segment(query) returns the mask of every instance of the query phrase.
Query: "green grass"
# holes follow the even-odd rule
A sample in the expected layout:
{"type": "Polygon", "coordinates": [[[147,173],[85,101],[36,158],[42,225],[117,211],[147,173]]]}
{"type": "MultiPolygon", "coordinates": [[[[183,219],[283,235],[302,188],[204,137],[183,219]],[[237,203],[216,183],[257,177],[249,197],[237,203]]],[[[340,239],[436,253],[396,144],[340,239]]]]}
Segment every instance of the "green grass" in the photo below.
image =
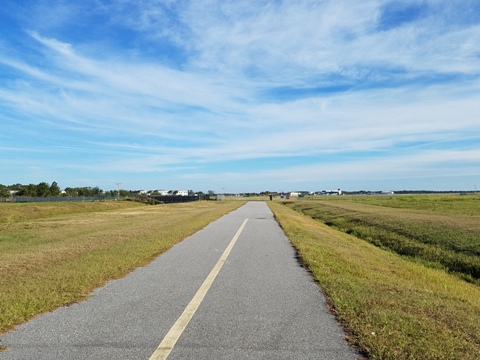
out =
{"type": "Polygon", "coordinates": [[[431,213],[440,213],[452,215],[458,214],[461,215],[479,215],[480,201],[480,195],[459,196],[458,194],[444,194],[440,195],[395,195],[373,196],[345,196],[325,198],[320,198],[336,202],[352,202],[364,204],[381,206],[383,207],[425,211],[431,213]]]}
{"type": "Polygon", "coordinates": [[[225,201],[221,202],[200,202],[150,206],[132,202],[98,202],[39,204],[0,204],[0,213],[7,218],[0,224],[0,334],[40,313],[87,298],[92,290],[109,280],[121,277],[138,267],[146,264],[178,242],[202,228],[212,221],[242,205],[240,201],[225,201]]]}
{"type": "Polygon", "coordinates": [[[89,202],[56,202],[34,203],[0,203],[0,224],[11,223],[52,217],[60,215],[75,214],[83,214],[91,212],[99,213],[116,209],[130,208],[136,206],[142,206],[133,202],[125,201],[109,201],[95,202],[91,201],[89,202]]]}
{"type": "Polygon", "coordinates": [[[294,246],[305,266],[310,270],[329,300],[333,310],[345,329],[352,343],[371,359],[480,359],[480,288],[438,269],[429,268],[420,263],[411,261],[390,251],[386,251],[354,236],[339,231],[277,202],[268,203],[277,219],[294,246]]]}
{"type": "MultiPolygon", "coordinates": [[[[454,234],[462,229],[469,236],[478,233],[478,197],[429,197],[394,198],[342,197],[320,200],[303,200],[285,206],[278,202],[268,202],[281,226],[297,250],[300,257],[327,296],[334,312],[346,330],[351,342],[372,359],[480,359],[480,288],[443,271],[444,265],[418,258],[399,256],[376,239],[379,232],[385,226],[388,234],[408,228],[412,234],[433,227],[433,232],[422,233],[421,239],[437,232],[455,230],[442,240],[434,239],[438,244],[450,238],[450,244],[443,247],[416,240],[414,244],[421,244],[458,254],[478,251],[476,242],[454,234]],[[351,218],[376,225],[371,227],[368,242],[353,236],[355,228],[348,226],[351,218]],[[320,207],[328,219],[313,219],[320,207]],[[340,220],[336,225],[329,222],[340,220]]],[[[224,214],[242,205],[242,200],[149,206],[131,202],[56,204],[0,204],[0,261],[0,334],[40,313],[88,297],[92,289],[147,263],[174,244],[224,214]]],[[[409,240],[411,233],[402,233],[409,240]]]]}
{"type": "Polygon", "coordinates": [[[441,196],[391,197],[380,197],[358,196],[356,197],[336,197],[327,199],[284,202],[287,206],[339,230],[356,236],[384,249],[388,249],[402,255],[407,256],[430,266],[443,268],[462,277],[466,280],[480,284],[480,197],[441,196]]]}

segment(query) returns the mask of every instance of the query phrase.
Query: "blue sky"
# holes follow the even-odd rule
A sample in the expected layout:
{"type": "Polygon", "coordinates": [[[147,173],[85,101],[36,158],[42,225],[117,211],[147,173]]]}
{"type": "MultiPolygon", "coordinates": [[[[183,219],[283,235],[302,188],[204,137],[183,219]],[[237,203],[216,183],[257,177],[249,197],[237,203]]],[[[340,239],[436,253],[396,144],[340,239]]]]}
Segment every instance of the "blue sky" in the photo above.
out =
{"type": "Polygon", "coordinates": [[[477,0],[363,0],[233,1],[117,0],[52,1],[48,0],[4,0],[0,12],[0,184],[57,182],[60,187],[97,186],[105,190],[116,189],[116,182],[126,189],[192,189],[196,191],[241,192],[341,189],[348,190],[472,190],[480,185],[480,8],[477,0]]]}

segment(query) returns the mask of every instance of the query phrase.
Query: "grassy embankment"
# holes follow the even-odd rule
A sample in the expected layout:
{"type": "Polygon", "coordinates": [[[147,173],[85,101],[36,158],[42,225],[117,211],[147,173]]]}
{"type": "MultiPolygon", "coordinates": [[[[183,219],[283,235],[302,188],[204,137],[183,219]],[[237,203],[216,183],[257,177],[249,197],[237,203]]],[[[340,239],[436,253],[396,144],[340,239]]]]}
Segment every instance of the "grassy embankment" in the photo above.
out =
{"type": "Polygon", "coordinates": [[[178,242],[202,228],[212,221],[242,205],[242,201],[204,202],[150,206],[132,202],[90,202],[68,203],[0,204],[0,334],[40,313],[87,298],[93,289],[104,284],[107,280],[121,277],[135,268],[146,264],[178,242]]]}
{"type": "MultiPolygon", "coordinates": [[[[303,262],[310,270],[331,302],[337,315],[354,342],[373,359],[480,359],[480,287],[433,266],[429,259],[426,267],[421,258],[414,261],[375,245],[377,237],[373,228],[368,231],[371,243],[332,228],[333,222],[338,221],[335,226],[356,235],[358,230],[344,226],[349,218],[375,220],[376,228],[381,233],[382,226],[388,228],[397,222],[399,230],[405,226],[411,231],[417,230],[424,233],[425,228],[441,220],[445,229],[465,227],[467,233],[478,226],[478,205],[466,201],[460,205],[452,203],[457,199],[436,199],[445,202],[442,206],[426,202],[434,199],[399,200],[400,204],[391,205],[397,199],[338,199],[318,202],[305,200],[290,203],[285,206],[281,203],[269,203],[277,219],[296,248],[303,262]],[[323,220],[329,223],[330,227],[317,220],[311,219],[314,209],[325,214],[323,220]],[[294,211],[291,207],[301,209],[311,216],[294,211]],[[464,217],[463,225],[457,223],[464,217]]],[[[462,243],[460,235],[454,242],[462,255],[468,249],[477,247],[467,235],[462,243]]],[[[438,238],[435,247],[444,240],[438,238]]],[[[473,197],[467,201],[476,201],[473,197]]]]}
{"type": "Polygon", "coordinates": [[[480,197],[473,196],[463,197],[448,195],[440,196],[411,196],[371,197],[367,196],[335,197],[320,200],[300,201],[285,204],[290,207],[339,230],[368,241],[375,245],[412,258],[432,267],[442,268],[459,275],[466,280],[480,285],[480,197]]]}

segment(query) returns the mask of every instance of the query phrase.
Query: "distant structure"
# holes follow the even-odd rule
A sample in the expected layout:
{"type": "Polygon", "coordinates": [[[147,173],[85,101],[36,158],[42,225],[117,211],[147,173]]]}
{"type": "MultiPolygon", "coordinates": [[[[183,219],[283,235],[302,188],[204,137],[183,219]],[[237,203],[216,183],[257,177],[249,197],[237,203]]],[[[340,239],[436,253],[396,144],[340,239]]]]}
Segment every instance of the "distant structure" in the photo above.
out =
{"type": "Polygon", "coordinates": [[[195,195],[193,191],[191,190],[156,190],[150,193],[154,193],[155,195],[166,196],[193,196],[195,195]]]}
{"type": "Polygon", "coordinates": [[[158,195],[156,194],[150,194],[149,197],[161,203],[181,203],[186,202],[199,201],[201,197],[197,194],[195,194],[190,190],[171,190],[167,191],[163,190],[157,190],[158,195]]]}
{"type": "Polygon", "coordinates": [[[335,190],[326,190],[322,192],[325,195],[342,195],[342,191],[339,189],[335,190]]]}
{"type": "Polygon", "coordinates": [[[299,197],[297,198],[302,198],[309,195],[312,196],[337,195],[341,195],[343,194],[341,189],[336,189],[338,190],[326,190],[313,192],[309,191],[294,191],[290,192],[289,196],[294,198],[299,197]]]}
{"type": "Polygon", "coordinates": [[[298,197],[300,198],[310,194],[310,192],[308,191],[292,191],[294,192],[290,192],[290,197],[298,197]]]}

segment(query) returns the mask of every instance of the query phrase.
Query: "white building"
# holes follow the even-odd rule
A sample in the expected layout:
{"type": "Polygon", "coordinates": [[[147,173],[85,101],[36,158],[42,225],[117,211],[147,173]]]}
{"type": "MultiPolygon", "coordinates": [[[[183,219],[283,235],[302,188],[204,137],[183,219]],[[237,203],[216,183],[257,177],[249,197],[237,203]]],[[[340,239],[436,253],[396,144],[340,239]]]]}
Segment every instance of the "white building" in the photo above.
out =
{"type": "Polygon", "coordinates": [[[339,189],[335,190],[325,190],[325,194],[328,195],[342,195],[342,191],[339,189]]]}

